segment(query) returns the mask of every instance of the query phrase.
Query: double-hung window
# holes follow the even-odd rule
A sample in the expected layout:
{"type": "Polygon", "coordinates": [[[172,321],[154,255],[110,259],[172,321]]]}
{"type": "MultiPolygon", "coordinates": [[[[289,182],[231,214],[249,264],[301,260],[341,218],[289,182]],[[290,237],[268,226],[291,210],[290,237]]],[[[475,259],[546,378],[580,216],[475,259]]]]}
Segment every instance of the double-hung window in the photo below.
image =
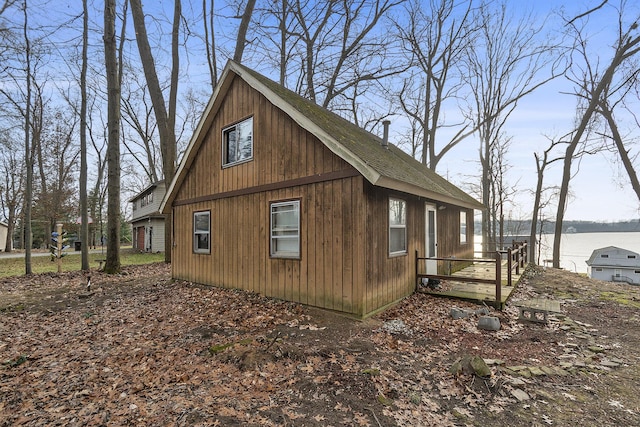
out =
{"type": "Polygon", "coordinates": [[[193,219],[194,228],[193,251],[196,253],[202,253],[209,254],[211,249],[210,228],[210,211],[203,211],[201,212],[195,212],[193,219]]]}
{"type": "Polygon", "coordinates": [[[406,224],[406,201],[401,199],[389,198],[389,254],[394,255],[407,253],[406,224]]]}
{"type": "Polygon", "coordinates": [[[227,166],[248,161],[252,159],[253,155],[253,116],[236,124],[223,129],[223,145],[222,149],[223,157],[222,162],[223,166],[227,166]]]}
{"type": "Polygon", "coordinates": [[[271,204],[270,245],[271,246],[270,253],[272,257],[279,258],[300,258],[300,200],[292,201],[280,202],[271,204]]]}

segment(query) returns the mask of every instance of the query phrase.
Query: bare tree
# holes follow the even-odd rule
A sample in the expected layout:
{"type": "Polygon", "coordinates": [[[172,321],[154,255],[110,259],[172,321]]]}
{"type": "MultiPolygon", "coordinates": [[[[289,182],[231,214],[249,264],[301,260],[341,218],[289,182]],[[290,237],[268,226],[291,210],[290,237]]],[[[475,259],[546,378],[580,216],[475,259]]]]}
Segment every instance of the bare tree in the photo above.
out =
{"type": "Polygon", "coordinates": [[[468,115],[478,130],[480,141],[480,161],[482,173],[482,201],[487,209],[482,212],[483,251],[494,251],[496,242],[492,237],[491,218],[494,214],[490,198],[492,161],[491,150],[498,142],[509,117],[522,99],[557,76],[555,58],[552,54],[556,46],[540,42],[544,25],[533,25],[534,19],[527,14],[516,20],[508,10],[506,4],[502,3],[492,10],[485,4],[478,9],[476,18],[479,22],[480,30],[474,37],[474,43],[466,46],[466,53],[461,64],[463,68],[462,72],[471,92],[468,115]]]}
{"type": "Polygon", "coordinates": [[[113,274],[119,272],[121,268],[119,251],[120,247],[120,79],[121,71],[118,65],[116,30],[116,0],[105,0],[104,13],[104,35],[105,57],[105,68],[107,80],[108,110],[108,146],[107,150],[108,180],[107,233],[107,253],[104,271],[113,274]]]}
{"type": "MultiPolygon", "coordinates": [[[[179,24],[181,15],[181,0],[174,0],[174,17],[172,35],[172,57],[171,78],[168,110],[165,103],[164,96],[159,81],[154,60],[149,43],[142,7],[140,0],[131,0],[131,10],[136,32],[136,39],[153,108],[158,128],[163,165],[163,171],[165,182],[170,183],[175,175],[177,147],[175,132],[175,125],[179,64],[178,41],[179,24]]],[[[171,214],[165,216],[165,262],[170,262],[173,241],[172,222],[171,214]]]]}
{"type": "MultiPolygon", "coordinates": [[[[388,32],[378,31],[388,13],[406,0],[349,0],[321,2],[296,0],[289,2],[291,9],[286,15],[284,10],[281,19],[290,18],[296,22],[289,25],[279,24],[280,35],[285,30],[288,35],[286,42],[295,49],[295,60],[285,55],[288,64],[295,64],[297,72],[288,76],[296,83],[287,85],[297,92],[324,107],[351,117],[356,123],[362,119],[354,116],[354,103],[366,93],[370,95],[375,90],[381,91],[376,85],[388,78],[396,75],[407,67],[399,61],[392,61],[389,53],[391,38],[388,32]]],[[[281,78],[289,73],[281,68],[281,78]]],[[[281,56],[289,51],[282,49],[281,56]]]]}
{"type": "Polygon", "coordinates": [[[5,217],[8,228],[7,237],[5,242],[0,242],[4,247],[4,252],[11,252],[13,248],[12,242],[17,220],[22,213],[24,192],[25,177],[25,159],[19,154],[20,150],[15,138],[8,131],[0,133],[0,174],[1,178],[0,189],[0,206],[5,217]]]}
{"type": "Polygon", "coordinates": [[[462,140],[477,131],[469,122],[462,119],[457,123],[453,120],[445,121],[444,111],[450,101],[454,108],[458,93],[463,83],[455,66],[469,43],[474,32],[471,16],[473,2],[458,3],[453,0],[430,0],[427,7],[425,2],[413,1],[408,10],[408,19],[401,18],[395,25],[402,41],[404,51],[409,55],[413,69],[418,70],[405,78],[398,97],[403,111],[419,126],[417,130],[422,136],[419,148],[421,162],[435,171],[441,158],[462,140]],[[458,127],[453,137],[443,144],[438,136],[438,129],[458,127]],[[441,145],[441,149],[436,148],[437,142],[441,145]]]}
{"type": "Polygon", "coordinates": [[[82,52],[80,83],[81,102],[80,109],[80,174],[79,178],[80,218],[81,263],[81,269],[86,271],[89,270],[89,260],[88,256],[89,234],[88,197],[87,188],[88,174],[87,155],[87,81],[88,53],[89,21],[87,0],[82,0],[83,10],[82,52]]]}
{"type": "Polygon", "coordinates": [[[214,90],[218,80],[217,69],[217,60],[216,43],[214,19],[215,0],[211,0],[209,10],[207,7],[207,0],[203,0],[202,5],[204,36],[203,36],[206,52],[207,62],[210,76],[211,90],[214,90]]]}
{"type": "Polygon", "coordinates": [[[572,133],[571,139],[565,151],[563,167],[563,174],[559,196],[554,234],[553,255],[553,268],[560,268],[560,250],[564,216],[567,204],[567,199],[572,171],[572,165],[576,151],[583,138],[599,107],[606,106],[607,95],[611,95],[610,89],[615,83],[614,79],[625,63],[640,52],[640,36],[638,32],[638,20],[640,16],[635,16],[631,24],[624,26],[622,20],[623,14],[621,10],[620,14],[618,38],[614,46],[613,56],[603,72],[599,72],[595,59],[586,50],[586,43],[574,19],[567,24],[576,32],[576,50],[584,61],[574,62],[574,68],[578,70],[567,75],[576,85],[576,96],[585,103],[585,107],[580,112],[580,120],[576,128],[572,133]],[[578,64],[585,64],[585,70],[578,69],[578,64]]]}
{"type": "Polygon", "coordinates": [[[23,32],[25,44],[25,53],[26,99],[24,112],[25,154],[26,178],[24,202],[24,237],[25,259],[25,275],[32,275],[31,255],[32,243],[31,227],[33,192],[33,157],[32,148],[30,142],[31,95],[31,46],[28,34],[28,24],[27,1],[24,0],[23,10],[24,22],[23,32]]]}
{"type": "Polygon", "coordinates": [[[144,187],[160,180],[159,176],[162,176],[162,157],[160,148],[157,143],[157,128],[152,106],[148,94],[146,81],[139,82],[138,70],[125,66],[125,70],[129,69],[126,77],[123,82],[122,106],[123,110],[122,120],[129,126],[124,130],[123,141],[125,149],[131,154],[132,161],[138,166],[138,170],[144,171],[145,180],[144,187]]]}
{"type": "Polygon", "coordinates": [[[247,41],[247,34],[253,11],[257,0],[247,0],[244,10],[240,18],[241,20],[239,25],[233,58],[235,62],[241,63],[247,41]]]}
{"type": "MultiPolygon", "coordinates": [[[[536,188],[534,194],[533,210],[531,216],[531,224],[529,242],[529,249],[530,261],[535,264],[536,260],[536,240],[541,241],[536,239],[538,227],[540,227],[540,233],[542,232],[543,220],[541,213],[544,208],[548,205],[549,201],[544,198],[545,191],[544,184],[544,176],[548,166],[563,159],[561,156],[551,157],[551,153],[564,141],[561,140],[551,141],[548,148],[544,150],[542,154],[534,153],[536,164],[537,177],[536,188]]],[[[557,191],[557,186],[553,188],[557,191]]],[[[539,249],[538,256],[539,258],[539,249]]]]}

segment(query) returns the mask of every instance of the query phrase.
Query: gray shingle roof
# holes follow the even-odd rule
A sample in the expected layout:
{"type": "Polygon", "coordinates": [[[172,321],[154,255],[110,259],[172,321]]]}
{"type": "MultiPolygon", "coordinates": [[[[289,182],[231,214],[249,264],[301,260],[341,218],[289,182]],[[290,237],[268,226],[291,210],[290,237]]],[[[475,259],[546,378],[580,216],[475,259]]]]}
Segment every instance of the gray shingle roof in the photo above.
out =
{"type": "Polygon", "coordinates": [[[410,156],[393,144],[383,147],[381,138],[365,130],[258,73],[233,61],[229,61],[185,153],[184,157],[161,205],[161,211],[166,213],[173,200],[176,186],[180,185],[185,170],[191,163],[207,129],[235,75],[242,79],[288,115],[302,127],[314,135],[334,153],[342,158],[362,174],[371,184],[420,196],[445,203],[476,209],[484,209],[483,205],[465,192],[410,156]]]}

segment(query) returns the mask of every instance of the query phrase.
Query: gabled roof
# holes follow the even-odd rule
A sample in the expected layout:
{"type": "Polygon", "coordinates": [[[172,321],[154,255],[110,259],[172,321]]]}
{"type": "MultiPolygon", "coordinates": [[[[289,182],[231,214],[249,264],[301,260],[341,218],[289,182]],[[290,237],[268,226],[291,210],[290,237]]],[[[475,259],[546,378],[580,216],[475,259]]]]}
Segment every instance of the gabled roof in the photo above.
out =
{"type": "Polygon", "coordinates": [[[129,199],[129,202],[133,202],[135,200],[139,198],[143,195],[154,189],[160,185],[164,185],[164,180],[161,180],[151,184],[135,195],[129,199]]]}
{"type": "Polygon", "coordinates": [[[160,207],[161,212],[168,211],[183,180],[194,159],[206,132],[217,112],[233,80],[236,76],[267,98],[270,102],[290,116],[297,124],[314,135],[330,150],[351,165],[373,185],[400,191],[467,208],[484,209],[483,205],[472,197],[425,166],[394,145],[389,143],[387,148],[383,147],[381,138],[306,99],[247,67],[229,61],[196,129],[174,178],[160,207]]]}
{"type": "Polygon", "coordinates": [[[592,253],[588,260],[585,261],[587,265],[594,267],[617,267],[640,268],[640,254],[629,250],[613,246],[609,246],[603,248],[595,249],[592,253]],[[605,258],[601,257],[602,253],[609,256],[605,258]]]}

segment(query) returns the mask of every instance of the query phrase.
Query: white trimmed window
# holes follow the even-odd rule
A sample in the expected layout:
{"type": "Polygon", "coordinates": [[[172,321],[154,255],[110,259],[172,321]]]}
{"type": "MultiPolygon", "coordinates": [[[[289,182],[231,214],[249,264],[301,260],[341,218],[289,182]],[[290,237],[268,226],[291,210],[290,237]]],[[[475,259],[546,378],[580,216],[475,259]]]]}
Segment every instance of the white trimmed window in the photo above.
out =
{"type": "Polygon", "coordinates": [[[280,202],[271,204],[270,241],[270,253],[273,258],[300,258],[300,200],[292,201],[280,202]]]}
{"type": "Polygon", "coordinates": [[[406,224],[406,201],[404,200],[391,198],[389,200],[389,254],[394,255],[407,253],[406,224]]]}
{"type": "Polygon", "coordinates": [[[460,214],[460,244],[466,244],[467,242],[467,214],[465,211],[461,211],[460,214]]]}
{"type": "Polygon", "coordinates": [[[228,166],[248,161],[252,159],[253,155],[253,117],[249,118],[224,129],[223,130],[223,145],[222,149],[223,157],[222,162],[223,166],[228,166]]]}
{"type": "Polygon", "coordinates": [[[203,253],[207,254],[210,253],[211,246],[210,241],[210,211],[204,211],[200,212],[195,212],[193,219],[194,228],[193,251],[196,253],[203,253]]]}

